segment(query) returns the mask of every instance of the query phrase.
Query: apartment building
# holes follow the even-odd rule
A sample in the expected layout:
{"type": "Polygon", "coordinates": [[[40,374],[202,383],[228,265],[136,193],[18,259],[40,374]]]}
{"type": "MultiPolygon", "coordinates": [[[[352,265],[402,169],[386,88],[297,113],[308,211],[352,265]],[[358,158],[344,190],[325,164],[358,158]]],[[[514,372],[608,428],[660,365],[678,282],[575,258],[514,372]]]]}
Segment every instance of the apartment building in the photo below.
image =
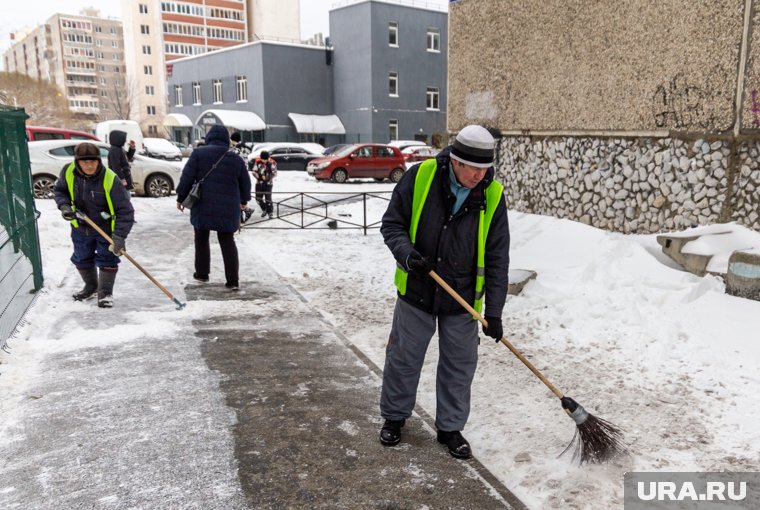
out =
{"type": "Polygon", "coordinates": [[[144,132],[154,135],[163,134],[163,125],[168,99],[166,81],[172,72],[172,61],[179,58],[202,54],[242,44],[257,38],[267,37],[298,40],[300,27],[299,0],[195,0],[173,1],[147,0],[122,0],[122,12],[127,50],[126,55],[128,80],[132,106],[130,118],[139,122],[144,132]]]}
{"type": "Polygon", "coordinates": [[[5,69],[9,72],[17,72],[39,79],[44,79],[58,86],[68,101],[71,111],[79,118],[94,122],[121,117],[130,111],[125,97],[126,81],[126,71],[124,57],[124,44],[122,24],[119,20],[101,18],[97,9],[83,9],[79,15],[55,14],[43,24],[23,34],[16,34],[16,43],[4,53],[5,69]]]}

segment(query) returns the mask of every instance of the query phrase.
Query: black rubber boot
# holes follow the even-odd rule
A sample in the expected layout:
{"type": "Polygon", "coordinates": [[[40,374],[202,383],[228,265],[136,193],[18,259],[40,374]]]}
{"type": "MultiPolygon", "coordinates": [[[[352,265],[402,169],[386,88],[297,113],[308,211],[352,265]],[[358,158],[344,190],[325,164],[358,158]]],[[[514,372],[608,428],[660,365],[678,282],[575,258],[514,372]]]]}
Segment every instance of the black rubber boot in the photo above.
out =
{"type": "Polygon", "coordinates": [[[84,288],[80,291],[74,294],[73,295],[74,300],[79,301],[86,300],[94,297],[98,289],[98,279],[97,268],[94,266],[87,269],[78,269],[81,277],[85,284],[84,288]]]}
{"type": "Polygon", "coordinates": [[[460,459],[469,459],[472,455],[470,446],[467,440],[462,436],[461,432],[457,431],[448,432],[439,430],[437,433],[437,438],[438,442],[446,445],[450,454],[454,457],[460,459]]]}
{"type": "Polygon", "coordinates": [[[395,446],[401,441],[401,428],[405,425],[405,420],[394,420],[386,419],[384,424],[380,432],[380,441],[383,446],[395,446]]]}
{"type": "Polygon", "coordinates": [[[116,276],[118,269],[117,267],[110,267],[106,268],[101,268],[100,270],[98,282],[98,306],[102,308],[111,308],[113,305],[113,289],[116,276]]]}

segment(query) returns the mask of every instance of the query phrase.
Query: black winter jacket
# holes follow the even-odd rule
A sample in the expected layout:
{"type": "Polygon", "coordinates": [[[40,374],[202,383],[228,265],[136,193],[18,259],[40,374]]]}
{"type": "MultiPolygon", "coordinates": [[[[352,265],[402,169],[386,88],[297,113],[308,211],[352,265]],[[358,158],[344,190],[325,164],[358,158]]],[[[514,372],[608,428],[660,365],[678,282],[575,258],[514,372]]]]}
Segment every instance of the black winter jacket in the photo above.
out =
{"type": "Polygon", "coordinates": [[[229,135],[225,127],[214,124],[206,135],[206,145],[193,150],[183,170],[177,190],[177,201],[181,203],[187,196],[194,182],[203,178],[217,161],[220,161],[216,168],[210,173],[201,186],[201,199],[191,210],[190,219],[194,229],[211,230],[219,232],[236,232],[240,224],[240,205],[245,205],[251,198],[251,182],[245,163],[241,157],[229,149],[229,135]]]}
{"type": "MultiPolygon", "coordinates": [[[[126,239],[134,223],[134,210],[130,200],[129,193],[118,179],[114,179],[111,194],[112,201],[116,218],[114,231],[111,233],[111,220],[102,218],[101,212],[110,213],[103,184],[105,169],[101,163],[93,176],[87,176],[76,167],[74,171],[74,203],[76,210],[81,212],[87,216],[107,233],[120,236],[126,239]]],[[[72,205],[65,174],[69,164],[65,164],[54,187],[54,199],[59,209],[64,205],[72,205]]],[[[78,230],[89,236],[96,236],[100,235],[85,222],[80,220],[78,230]]]]}
{"type": "MultiPolygon", "coordinates": [[[[477,236],[480,210],[485,208],[484,190],[494,178],[494,168],[489,168],[483,181],[473,188],[455,216],[450,215],[455,198],[450,189],[449,168],[450,147],[443,150],[436,159],[437,169],[418,224],[416,244],[412,245],[409,234],[415,180],[420,164],[407,171],[395,188],[388,208],[382,219],[381,232],[396,261],[404,267],[408,255],[414,250],[427,257],[434,264],[434,270],[470,304],[474,303],[477,260],[477,236]]],[[[508,290],[509,246],[510,240],[506,205],[503,197],[494,214],[486,243],[485,270],[485,315],[501,317],[508,290]]],[[[428,276],[409,272],[406,295],[399,298],[424,311],[435,315],[465,313],[464,309],[428,276]]]]}
{"type": "Polygon", "coordinates": [[[109,135],[109,140],[111,144],[108,154],[108,162],[109,168],[113,170],[117,175],[119,179],[126,180],[130,170],[130,160],[135,151],[135,148],[130,148],[130,154],[125,154],[123,147],[125,145],[127,133],[119,130],[112,130],[109,135]]]}

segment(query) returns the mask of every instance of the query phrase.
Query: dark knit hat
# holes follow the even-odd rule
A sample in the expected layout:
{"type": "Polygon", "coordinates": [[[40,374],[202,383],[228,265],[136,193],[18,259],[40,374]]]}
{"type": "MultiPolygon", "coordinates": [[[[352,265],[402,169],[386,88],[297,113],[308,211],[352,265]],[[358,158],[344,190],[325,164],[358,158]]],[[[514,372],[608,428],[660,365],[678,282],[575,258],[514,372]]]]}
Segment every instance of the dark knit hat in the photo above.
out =
{"type": "Polygon", "coordinates": [[[260,153],[260,159],[267,160],[265,159],[269,159],[270,155],[271,154],[267,151],[265,150],[260,153]]]}
{"type": "Polygon", "coordinates": [[[492,166],[494,157],[495,141],[493,137],[488,130],[481,126],[477,125],[469,125],[461,130],[457,135],[452,146],[450,157],[464,164],[479,168],[487,168],[492,166]]]}
{"type": "Polygon", "coordinates": [[[230,140],[234,142],[240,142],[241,140],[241,136],[240,132],[235,132],[230,135],[230,140]]]}

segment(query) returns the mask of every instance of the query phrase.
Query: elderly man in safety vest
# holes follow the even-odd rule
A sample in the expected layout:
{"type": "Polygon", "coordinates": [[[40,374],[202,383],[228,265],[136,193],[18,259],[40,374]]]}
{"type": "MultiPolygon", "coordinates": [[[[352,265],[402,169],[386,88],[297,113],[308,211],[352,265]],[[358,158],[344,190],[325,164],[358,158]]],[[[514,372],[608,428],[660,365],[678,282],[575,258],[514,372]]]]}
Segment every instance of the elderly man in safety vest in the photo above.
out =
{"type": "Polygon", "coordinates": [[[489,326],[482,331],[498,342],[502,336],[502,313],[508,290],[509,243],[508,219],[502,185],[495,180],[493,164],[495,141],[490,132],[481,126],[470,125],[460,131],[452,145],[446,148],[436,157],[410,169],[395,188],[388,208],[383,217],[381,232],[397,263],[395,282],[398,294],[385,360],[380,410],[385,421],[380,433],[380,442],[386,446],[397,445],[401,439],[401,429],[414,409],[418,383],[428,345],[438,326],[439,352],[436,387],[437,399],[436,416],[437,440],[448,447],[449,454],[463,460],[471,456],[471,446],[462,435],[470,410],[471,385],[477,364],[478,322],[438,285],[428,274],[433,269],[481,314],[485,297],[485,316],[489,326]]]}
{"type": "Polygon", "coordinates": [[[74,250],[71,260],[79,272],[85,284],[83,289],[72,296],[79,301],[91,299],[97,294],[99,308],[109,308],[113,306],[113,289],[121,252],[125,249],[125,242],[134,222],[134,211],[128,192],[116,174],[102,164],[100,150],[97,145],[87,142],[76,145],[74,162],[64,166],[54,188],[54,198],[63,218],[71,223],[71,234],[74,250]],[[115,243],[111,244],[86,222],[77,219],[77,213],[84,214],[110,236],[115,243]]]}

